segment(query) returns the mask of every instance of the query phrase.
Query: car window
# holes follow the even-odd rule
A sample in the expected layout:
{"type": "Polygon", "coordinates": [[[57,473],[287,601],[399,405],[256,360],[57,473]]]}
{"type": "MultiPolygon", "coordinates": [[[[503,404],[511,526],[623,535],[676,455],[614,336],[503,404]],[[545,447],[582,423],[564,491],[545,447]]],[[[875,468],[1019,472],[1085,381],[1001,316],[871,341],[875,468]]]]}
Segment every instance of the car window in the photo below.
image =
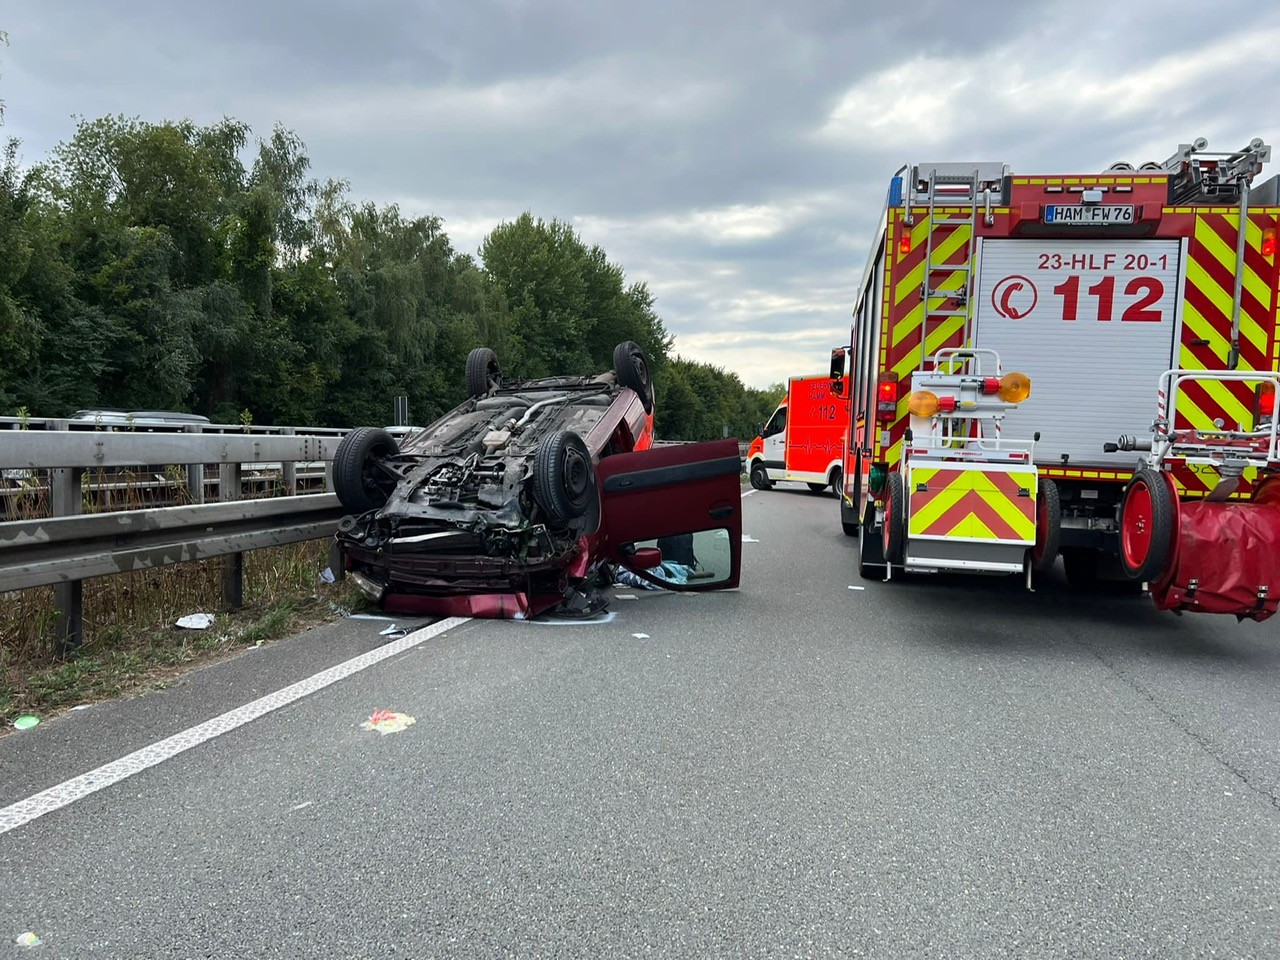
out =
{"type": "Polygon", "coordinates": [[[732,568],[731,548],[728,529],[719,528],[637,542],[630,546],[635,550],[655,548],[661,552],[662,560],[657,566],[635,572],[659,582],[679,585],[692,584],[712,585],[730,580],[732,568]]]}
{"type": "Polygon", "coordinates": [[[768,437],[781,433],[785,430],[787,414],[787,408],[783,407],[778,409],[770,420],[766,427],[763,436],[768,437]]]}

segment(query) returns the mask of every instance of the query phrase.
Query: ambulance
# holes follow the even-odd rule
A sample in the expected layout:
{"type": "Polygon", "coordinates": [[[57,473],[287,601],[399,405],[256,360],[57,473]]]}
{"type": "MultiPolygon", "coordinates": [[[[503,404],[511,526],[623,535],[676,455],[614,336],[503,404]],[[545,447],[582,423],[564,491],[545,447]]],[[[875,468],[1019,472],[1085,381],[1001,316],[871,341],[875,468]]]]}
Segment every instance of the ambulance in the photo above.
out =
{"type": "Polygon", "coordinates": [[[850,401],[839,519],[846,534],[858,536],[860,573],[875,578],[942,571],[1024,575],[1028,587],[1061,556],[1068,582],[1085,590],[1102,578],[1143,583],[1159,608],[1180,612],[1218,612],[1261,621],[1275,613],[1280,597],[1280,461],[1274,412],[1278,370],[1276,233],[1280,212],[1280,177],[1255,185],[1271,151],[1260,139],[1237,150],[1211,153],[1201,138],[1156,163],[1118,163],[1099,173],[1017,175],[1001,162],[905,164],[892,179],[859,289],[849,348],[832,353],[832,390],[850,401]]]}
{"type": "Polygon", "coordinates": [[[805,482],[814,493],[829,488],[837,492],[842,488],[849,405],[847,396],[834,394],[831,377],[823,376],[790,377],[786,394],[773,414],[748,449],[748,470],[752,486],[758,490],[768,490],[779,480],[805,482]]]}

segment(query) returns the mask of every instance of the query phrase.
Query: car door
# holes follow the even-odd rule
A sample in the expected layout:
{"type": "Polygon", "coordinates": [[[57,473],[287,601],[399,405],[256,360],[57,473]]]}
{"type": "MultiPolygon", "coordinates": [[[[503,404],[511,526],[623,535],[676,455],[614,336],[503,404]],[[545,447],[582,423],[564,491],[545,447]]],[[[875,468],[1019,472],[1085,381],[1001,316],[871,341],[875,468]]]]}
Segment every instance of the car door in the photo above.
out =
{"type": "Polygon", "coordinates": [[[672,445],[604,457],[596,467],[601,496],[600,555],[669,590],[699,591],[737,587],[740,576],[742,532],[741,513],[741,461],[736,439],[705,443],[672,445]]]}

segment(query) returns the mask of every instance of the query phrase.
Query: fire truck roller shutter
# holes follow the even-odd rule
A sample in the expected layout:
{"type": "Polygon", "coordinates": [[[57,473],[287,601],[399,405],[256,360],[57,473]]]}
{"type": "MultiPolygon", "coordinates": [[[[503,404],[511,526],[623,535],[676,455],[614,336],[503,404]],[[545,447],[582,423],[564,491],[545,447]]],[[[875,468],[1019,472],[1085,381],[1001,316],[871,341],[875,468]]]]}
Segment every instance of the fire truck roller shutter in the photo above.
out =
{"type": "Polygon", "coordinates": [[[975,304],[976,346],[998,351],[1005,369],[1025,371],[1033,383],[1031,395],[1010,419],[1005,430],[1016,429],[1019,436],[1041,433],[1036,462],[1058,464],[1066,454],[1070,463],[1130,467],[1133,458],[1127,453],[1104,454],[1103,442],[1123,434],[1142,435],[1150,430],[1152,396],[1160,375],[1174,365],[1174,341],[1183,281],[1182,246],[1179,240],[1047,240],[1029,239],[984,239],[975,304]]]}

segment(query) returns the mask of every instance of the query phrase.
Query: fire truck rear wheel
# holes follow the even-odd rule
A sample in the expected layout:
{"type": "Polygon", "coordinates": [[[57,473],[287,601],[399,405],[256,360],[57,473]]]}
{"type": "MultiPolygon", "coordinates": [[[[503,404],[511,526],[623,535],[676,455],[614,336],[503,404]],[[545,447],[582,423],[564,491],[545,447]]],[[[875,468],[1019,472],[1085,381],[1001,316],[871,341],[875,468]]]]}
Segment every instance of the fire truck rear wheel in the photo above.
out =
{"type": "Polygon", "coordinates": [[[1052,569],[1058,556],[1061,536],[1061,505],[1059,491],[1056,483],[1049,479],[1040,479],[1038,487],[1036,530],[1036,543],[1031,549],[1032,568],[1038,572],[1045,572],[1052,569]]]}
{"type": "Polygon", "coordinates": [[[1175,504],[1165,475],[1144,466],[1136,471],[1125,491],[1119,516],[1120,560],[1125,573],[1134,581],[1154,581],[1166,570],[1172,546],[1175,504]]]}
{"type": "Polygon", "coordinates": [[[888,479],[885,513],[882,535],[883,549],[885,559],[889,564],[899,565],[903,563],[905,551],[905,486],[901,473],[891,473],[888,479]]]}
{"type": "Polygon", "coordinates": [[[772,488],[773,484],[768,477],[767,471],[760,462],[756,462],[751,466],[750,473],[750,480],[752,487],[758,490],[768,490],[772,488]]]}

